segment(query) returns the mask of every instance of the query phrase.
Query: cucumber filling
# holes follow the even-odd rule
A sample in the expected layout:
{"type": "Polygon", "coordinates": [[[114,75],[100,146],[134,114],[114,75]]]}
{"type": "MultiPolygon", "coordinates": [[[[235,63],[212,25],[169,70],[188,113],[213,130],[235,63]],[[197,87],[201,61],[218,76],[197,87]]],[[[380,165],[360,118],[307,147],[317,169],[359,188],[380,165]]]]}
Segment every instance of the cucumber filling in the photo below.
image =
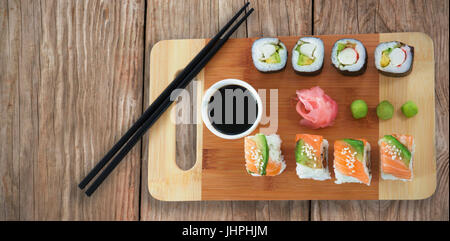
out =
{"type": "Polygon", "coordinates": [[[316,58],[314,57],[314,53],[316,49],[316,45],[308,42],[305,42],[301,41],[300,45],[299,43],[295,50],[299,53],[299,57],[297,63],[297,65],[301,66],[305,66],[313,64],[316,58]]]}
{"type": "Polygon", "coordinates": [[[259,59],[260,61],[265,63],[272,64],[280,63],[281,62],[281,58],[279,53],[283,48],[284,47],[280,44],[270,43],[266,43],[268,44],[264,44],[261,48],[262,56],[263,57],[259,59]]]}

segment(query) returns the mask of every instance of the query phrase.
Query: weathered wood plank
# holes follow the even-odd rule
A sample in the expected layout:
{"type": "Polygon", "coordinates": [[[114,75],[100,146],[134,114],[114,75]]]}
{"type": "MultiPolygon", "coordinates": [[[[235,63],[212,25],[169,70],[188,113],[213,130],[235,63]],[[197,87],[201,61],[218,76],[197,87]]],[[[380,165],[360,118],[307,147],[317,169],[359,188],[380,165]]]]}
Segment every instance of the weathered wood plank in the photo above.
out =
{"type": "MultiPolygon", "coordinates": [[[[308,218],[309,201],[299,202],[283,201],[273,202],[237,201],[229,202],[163,203],[153,199],[148,193],[147,188],[144,184],[142,188],[141,217],[145,220],[193,220],[197,219],[206,220],[275,220],[290,219],[295,220],[308,218]],[[196,209],[201,211],[194,213],[187,210],[196,209]],[[270,216],[269,206],[275,210],[270,216]]],[[[161,1],[149,1],[147,17],[148,21],[147,27],[146,60],[148,60],[151,46],[161,39],[182,38],[200,38],[213,36],[244,3],[242,0],[210,2],[197,1],[198,7],[194,8],[189,14],[183,12],[182,3],[169,5],[161,1]],[[185,14],[183,19],[189,19],[191,27],[193,21],[201,21],[193,34],[192,29],[185,30],[187,26],[174,23],[186,21],[176,17],[185,14]],[[152,21],[156,24],[172,23],[173,27],[168,31],[166,26],[155,27],[152,21]]],[[[273,34],[287,35],[292,34],[311,33],[311,13],[306,10],[312,6],[312,1],[285,1],[280,5],[275,1],[251,1],[251,6],[257,10],[249,19],[247,23],[248,27],[242,26],[233,37],[261,36],[269,36],[273,34]],[[259,19],[257,13],[262,11],[270,14],[270,21],[274,26],[266,26],[266,17],[259,19]],[[292,7],[300,7],[304,9],[301,13],[293,11],[292,7]],[[268,8],[277,6],[279,11],[271,12],[268,8]],[[279,26],[283,27],[283,31],[275,32],[279,26]],[[259,27],[253,28],[253,26],[264,26],[264,31],[259,27]],[[288,21],[293,21],[290,25],[288,21]]],[[[146,167],[146,149],[144,145],[143,164],[143,180],[147,180],[146,167]]],[[[148,85],[149,70],[146,63],[145,85],[148,85]]],[[[184,137],[188,139],[184,131],[184,137]]],[[[149,98],[145,97],[145,102],[149,98]]]]}
{"type": "Polygon", "coordinates": [[[424,200],[414,201],[381,201],[380,208],[380,218],[383,220],[449,220],[449,206],[449,139],[448,135],[449,131],[449,99],[448,95],[449,89],[448,83],[449,75],[449,44],[448,40],[449,28],[448,15],[449,17],[449,2],[436,0],[430,1],[405,1],[380,1],[377,13],[376,26],[376,31],[381,32],[417,31],[426,33],[433,39],[435,52],[436,72],[435,80],[436,110],[436,143],[437,187],[434,195],[430,198],[424,200]]]}
{"type": "MultiPolygon", "coordinates": [[[[376,1],[371,0],[367,1],[345,0],[332,1],[314,0],[314,34],[346,34],[369,33],[375,29],[375,21],[376,1]]],[[[311,206],[311,220],[379,220],[379,201],[312,201],[311,206]]]]}
{"type": "Polygon", "coordinates": [[[20,36],[20,30],[15,23],[20,21],[20,5],[16,2],[0,1],[0,45],[3,51],[0,51],[0,114],[0,175],[0,220],[16,220],[20,218],[19,174],[18,155],[19,150],[18,146],[19,114],[19,99],[18,95],[19,83],[19,75],[18,68],[19,62],[20,42],[17,41],[20,36]]]}
{"type": "MultiPolygon", "coordinates": [[[[219,3],[215,1],[209,1],[205,0],[199,1],[182,1],[180,0],[174,1],[151,0],[147,2],[147,22],[145,50],[146,61],[145,68],[144,95],[144,106],[148,107],[149,83],[149,78],[150,74],[149,63],[151,49],[155,43],[161,40],[168,39],[199,38],[207,38],[212,36],[219,30],[219,25],[224,23],[219,23],[219,3]]],[[[232,220],[231,202],[162,202],[151,197],[148,191],[147,181],[148,175],[147,171],[148,153],[148,147],[144,144],[142,155],[141,216],[142,220],[232,220]]],[[[181,125],[177,127],[177,148],[182,147],[186,153],[177,152],[177,164],[183,169],[187,169],[194,164],[196,155],[194,144],[195,136],[194,125],[181,125]]],[[[148,135],[143,137],[144,143],[148,140],[148,135]]],[[[235,8],[241,7],[241,5],[236,5],[235,8]]],[[[186,88],[191,89],[192,84],[186,88]]]]}
{"type": "MultiPolygon", "coordinates": [[[[248,37],[254,37],[259,36],[264,37],[312,34],[312,1],[306,0],[296,0],[292,1],[286,0],[281,1],[261,0],[251,1],[251,6],[255,8],[255,14],[249,18],[247,26],[248,37]]],[[[256,220],[266,221],[269,220],[309,220],[309,206],[310,201],[256,201],[254,206],[246,207],[244,204],[242,209],[249,210],[254,208],[256,212],[256,220]]],[[[233,207],[236,209],[237,204],[242,202],[235,202],[233,207]]],[[[233,211],[233,214],[238,213],[233,211]]]]}
{"type": "MultiPolygon", "coordinates": [[[[138,218],[138,197],[141,190],[141,215],[144,220],[304,220],[308,219],[309,201],[240,202],[163,203],[149,197],[146,184],[147,152],[144,144],[141,163],[139,146],[135,148],[92,198],[86,198],[76,187],[77,183],[112,145],[140,114],[142,99],[148,105],[148,87],[149,70],[146,61],[144,81],[142,79],[143,47],[145,43],[145,60],[148,61],[151,48],[158,40],[174,38],[199,38],[212,36],[242,4],[244,0],[226,1],[175,1],[149,0],[146,9],[144,0],[110,1],[60,1],[0,0],[0,171],[0,220],[95,219],[107,219],[134,220],[138,218]],[[147,14],[146,42],[143,41],[144,10],[147,14]],[[139,166],[143,167],[139,188],[139,166]],[[144,84],[144,98],[140,91],[144,84]]],[[[448,163],[449,157],[448,126],[448,68],[448,1],[366,1],[314,1],[314,30],[311,21],[312,1],[255,1],[251,4],[257,10],[235,37],[308,34],[312,30],[316,34],[408,31],[423,31],[431,36],[435,44],[436,68],[436,131],[438,184],[435,196],[423,201],[384,201],[379,204],[371,202],[312,202],[312,216],[314,220],[374,220],[448,220],[448,163]]],[[[184,165],[189,166],[189,159],[184,159],[184,165]]]]}
{"type": "Polygon", "coordinates": [[[6,151],[0,154],[0,167],[7,167],[7,172],[1,172],[0,203],[7,206],[0,214],[0,219],[73,220],[138,220],[140,149],[136,147],[90,199],[76,187],[78,183],[100,158],[141,113],[142,95],[144,2],[139,0],[99,2],[95,1],[3,1],[0,18],[2,22],[1,49],[11,50],[0,54],[2,61],[0,66],[9,73],[5,79],[2,70],[0,86],[2,93],[1,117],[8,116],[1,128],[2,144],[6,151]],[[6,15],[8,28],[2,28],[6,15]],[[10,103],[5,109],[3,103],[10,103]],[[8,137],[3,144],[3,136],[8,137]],[[3,42],[3,35],[8,40],[3,42]]]}

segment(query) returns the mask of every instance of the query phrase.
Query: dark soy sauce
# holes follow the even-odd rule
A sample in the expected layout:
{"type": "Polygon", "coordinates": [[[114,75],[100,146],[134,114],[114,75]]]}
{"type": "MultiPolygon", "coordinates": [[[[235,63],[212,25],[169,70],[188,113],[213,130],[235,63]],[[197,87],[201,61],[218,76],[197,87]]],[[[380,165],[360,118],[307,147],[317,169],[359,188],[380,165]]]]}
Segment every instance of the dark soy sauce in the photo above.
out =
{"type": "Polygon", "coordinates": [[[244,132],[251,128],[256,119],[259,109],[258,111],[257,101],[247,89],[238,85],[228,85],[217,90],[209,100],[208,111],[209,120],[214,128],[221,133],[228,135],[236,135],[244,132]],[[220,112],[218,116],[214,112],[220,109],[214,108],[214,106],[218,106],[220,102],[214,101],[217,98],[221,98],[221,118],[220,117],[220,112]],[[230,109],[232,104],[232,110],[230,109]],[[241,92],[236,90],[241,90],[241,92]],[[232,114],[232,117],[229,115],[232,114]]]}

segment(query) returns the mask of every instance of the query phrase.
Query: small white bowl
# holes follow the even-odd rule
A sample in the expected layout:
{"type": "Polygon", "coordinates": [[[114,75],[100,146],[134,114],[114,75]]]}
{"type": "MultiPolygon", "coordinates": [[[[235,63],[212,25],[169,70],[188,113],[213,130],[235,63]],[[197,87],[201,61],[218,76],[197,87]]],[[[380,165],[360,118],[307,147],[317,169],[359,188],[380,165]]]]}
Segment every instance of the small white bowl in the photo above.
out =
{"type": "Polygon", "coordinates": [[[214,134],[219,137],[225,139],[238,139],[246,136],[250,134],[255,130],[259,123],[262,117],[263,108],[262,101],[256,90],[252,86],[245,82],[241,80],[235,79],[226,79],[219,81],[212,85],[205,93],[203,97],[201,108],[202,108],[202,117],[203,121],[208,129],[214,134]],[[230,135],[224,134],[215,129],[212,125],[209,118],[208,111],[208,107],[209,101],[213,94],[221,88],[229,85],[236,85],[241,86],[248,90],[255,99],[257,103],[258,109],[257,117],[254,123],[249,129],[242,133],[234,135],[230,135]]]}

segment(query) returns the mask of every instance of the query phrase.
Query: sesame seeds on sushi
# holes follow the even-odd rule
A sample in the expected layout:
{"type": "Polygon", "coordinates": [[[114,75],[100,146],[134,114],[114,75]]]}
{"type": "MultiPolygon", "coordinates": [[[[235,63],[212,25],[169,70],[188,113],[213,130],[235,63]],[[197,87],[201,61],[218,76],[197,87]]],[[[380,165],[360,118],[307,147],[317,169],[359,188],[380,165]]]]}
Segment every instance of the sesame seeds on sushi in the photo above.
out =
{"type": "Polygon", "coordinates": [[[385,42],[381,43],[376,47],[374,55],[375,57],[375,65],[379,72],[385,75],[395,77],[400,77],[408,75],[412,70],[414,54],[414,47],[405,44],[401,42],[395,41],[390,42],[385,42]]]}
{"type": "Polygon", "coordinates": [[[245,166],[248,173],[253,176],[274,176],[278,175],[282,173],[286,167],[283,156],[281,153],[281,140],[279,136],[275,134],[269,135],[265,135],[259,133],[254,136],[250,136],[246,137],[244,141],[245,161],[246,162],[245,166]]]}
{"type": "Polygon", "coordinates": [[[266,73],[279,71],[285,68],[287,60],[288,53],[285,45],[277,38],[262,38],[255,41],[252,46],[252,55],[253,63],[255,67],[258,71],[266,73]]]}
{"type": "Polygon", "coordinates": [[[381,174],[382,179],[387,180],[394,180],[411,181],[413,177],[413,159],[415,147],[414,138],[409,135],[401,135],[394,134],[390,135],[386,135],[378,141],[380,148],[381,174]]]}
{"type": "Polygon", "coordinates": [[[362,43],[359,40],[347,38],[349,39],[341,39],[336,41],[332,49],[331,58],[332,64],[337,70],[339,72],[344,75],[353,76],[360,75],[364,73],[367,67],[367,56],[366,49],[362,43]]]}
{"type": "Polygon", "coordinates": [[[371,181],[370,162],[370,144],[366,140],[362,139],[343,139],[339,140],[336,140],[334,144],[334,168],[336,180],[335,184],[350,183],[360,183],[365,184],[369,186],[371,181]]]}
{"type": "Polygon", "coordinates": [[[296,134],[296,140],[295,157],[297,165],[296,170],[297,174],[300,179],[310,179],[317,180],[321,181],[331,179],[330,173],[328,169],[328,141],[321,136],[317,135],[301,134],[296,134]]]}
{"type": "Polygon", "coordinates": [[[297,74],[304,75],[315,75],[319,74],[322,70],[323,66],[324,54],[324,46],[323,42],[320,38],[312,37],[303,37],[298,40],[292,51],[292,65],[294,70],[297,74]]]}

